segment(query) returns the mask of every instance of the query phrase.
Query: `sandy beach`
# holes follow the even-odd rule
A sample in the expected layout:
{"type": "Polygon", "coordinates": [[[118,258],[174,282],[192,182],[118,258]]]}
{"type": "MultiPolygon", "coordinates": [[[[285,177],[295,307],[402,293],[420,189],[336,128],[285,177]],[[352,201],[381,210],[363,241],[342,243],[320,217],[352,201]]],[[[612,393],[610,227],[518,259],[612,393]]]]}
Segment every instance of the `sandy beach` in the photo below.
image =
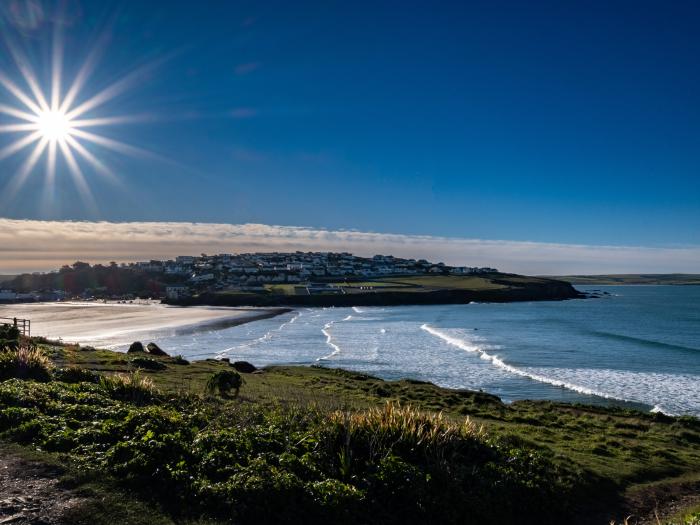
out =
{"type": "Polygon", "coordinates": [[[125,303],[71,302],[56,303],[0,304],[0,317],[14,317],[30,319],[32,335],[105,348],[118,348],[140,339],[154,340],[160,337],[214,328],[233,326],[277,315],[289,310],[280,308],[181,307],[169,306],[153,302],[125,303]]]}

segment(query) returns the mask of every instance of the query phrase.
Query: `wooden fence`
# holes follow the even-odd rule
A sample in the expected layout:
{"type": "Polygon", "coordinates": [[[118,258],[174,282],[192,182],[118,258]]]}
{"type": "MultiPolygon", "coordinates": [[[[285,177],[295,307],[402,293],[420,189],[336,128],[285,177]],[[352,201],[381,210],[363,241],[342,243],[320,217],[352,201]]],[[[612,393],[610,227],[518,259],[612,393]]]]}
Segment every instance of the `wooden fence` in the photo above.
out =
{"type": "Polygon", "coordinates": [[[4,318],[0,317],[0,324],[7,325],[11,325],[17,327],[22,335],[27,337],[31,337],[31,321],[27,319],[13,318],[4,318]]]}

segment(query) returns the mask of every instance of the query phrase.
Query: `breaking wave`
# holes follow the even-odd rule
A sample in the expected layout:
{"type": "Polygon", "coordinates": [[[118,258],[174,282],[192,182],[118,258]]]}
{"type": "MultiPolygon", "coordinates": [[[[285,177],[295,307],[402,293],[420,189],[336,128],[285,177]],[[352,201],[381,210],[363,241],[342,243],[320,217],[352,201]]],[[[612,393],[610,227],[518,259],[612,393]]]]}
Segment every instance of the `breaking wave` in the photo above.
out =
{"type": "Polygon", "coordinates": [[[544,383],[578,392],[579,394],[591,395],[611,399],[618,399],[624,401],[634,401],[616,397],[603,392],[598,391],[579,385],[570,383],[521,369],[506,363],[496,355],[491,354],[486,351],[488,349],[497,349],[501,347],[490,345],[482,345],[452,336],[445,332],[434,328],[427,324],[422,324],[421,329],[453,346],[469,352],[477,353],[481,358],[510,373],[544,383]]]}

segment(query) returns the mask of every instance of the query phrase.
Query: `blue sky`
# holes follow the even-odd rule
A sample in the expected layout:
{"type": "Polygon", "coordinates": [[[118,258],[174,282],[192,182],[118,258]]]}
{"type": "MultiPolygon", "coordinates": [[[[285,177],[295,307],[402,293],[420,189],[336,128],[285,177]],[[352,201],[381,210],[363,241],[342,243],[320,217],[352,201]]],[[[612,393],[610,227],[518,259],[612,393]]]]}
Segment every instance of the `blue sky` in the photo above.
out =
{"type": "MultiPolygon", "coordinates": [[[[150,150],[168,161],[127,157],[99,148],[91,149],[116,172],[123,184],[116,186],[83,167],[99,211],[86,207],[63,164],[59,164],[54,198],[40,198],[44,184],[43,163],[31,174],[15,199],[4,204],[0,216],[11,219],[257,223],[451,237],[582,244],[679,246],[700,245],[700,35],[700,3],[627,1],[599,2],[215,2],[69,2],[59,18],[54,3],[41,2],[42,10],[28,10],[26,1],[4,2],[3,31],[14,33],[47,84],[51,30],[58,19],[65,27],[65,82],[71,79],[101,35],[110,35],[97,68],[84,89],[86,97],[140,66],[154,64],[129,89],[94,112],[93,116],[149,113],[149,121],[106,128],[99,133],[150,150]]],[[[0,185],[20,165],[22,155],[0,161],[0,185]]],[[[4,52],[0,69],[20,83],[18,71],[4,52]]],[[[3,91],[0,104],[13,98],[3,91]]],[[[1,135],[0,146],[12,138],[1,135]]]]}

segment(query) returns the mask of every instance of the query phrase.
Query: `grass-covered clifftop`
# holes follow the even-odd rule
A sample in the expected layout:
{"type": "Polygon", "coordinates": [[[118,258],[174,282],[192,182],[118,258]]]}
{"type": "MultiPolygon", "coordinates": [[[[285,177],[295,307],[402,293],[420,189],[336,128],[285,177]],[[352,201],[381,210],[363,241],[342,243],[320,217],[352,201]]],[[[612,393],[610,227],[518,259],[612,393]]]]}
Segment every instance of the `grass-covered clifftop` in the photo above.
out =
{"type": "Polygon", "coordinates": [[[205,292],[186,298],[166,302],[183,305],[252,306],[377,306],[443,304],[463,304],[471,302],[501,302],[547,300],[561,300],[582,297],[570,283],[552,279],[497,273],[474,276],[436,275],[432,276],[396,276],[359,281],[355,280],[326,282],[333,289],[326,292],[320,288],[309,294],[303,286],[287,285],[268,285],[262,292],[229,291],[205,292]]]}
{"type": "Polygon", "coordinates": [[[612,519],[652,512],[654,501],[663,501],[665,494],[692,494],[700,485],[700,422],[694,418],[544,402],[520,402],[509,405],[486,393],[443,389],[431,384],[407,380],[389,382],[357,373],[314,367],[273,367],[242,376],[244,381],[239,396],[207,394],[207,384],[214,373],[234,370],[227,361],[187,361],[163,356],[132,354],[44,344],[34,353],[19,358],[7,349],[0,360],[0,442],[21,444],[11,453],[33,450],[36,460],[62,464],[63,487],[83,498],[78,506],[67,511],[65,523],[113,523],[116,515],[124,523],[534,523],[608,523],[612,519]]]}

